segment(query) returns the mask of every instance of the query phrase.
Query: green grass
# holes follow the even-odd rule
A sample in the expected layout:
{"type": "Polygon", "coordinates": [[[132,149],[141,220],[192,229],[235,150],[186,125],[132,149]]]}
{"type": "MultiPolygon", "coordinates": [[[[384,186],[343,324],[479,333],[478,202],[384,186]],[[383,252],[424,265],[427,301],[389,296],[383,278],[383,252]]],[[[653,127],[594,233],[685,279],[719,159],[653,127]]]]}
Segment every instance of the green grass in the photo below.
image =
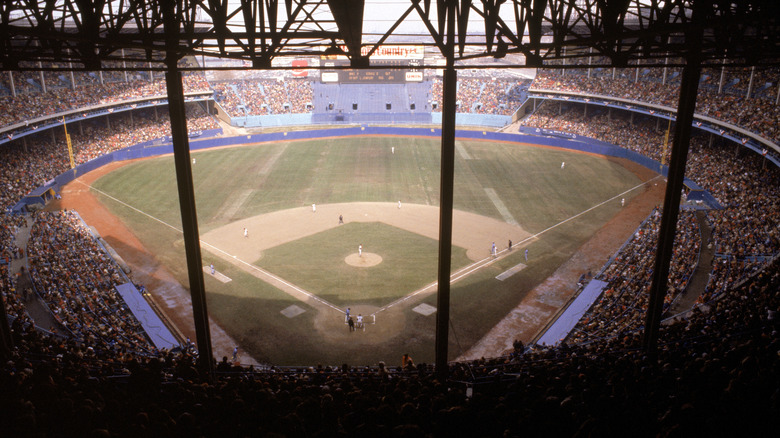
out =
{"type": "MultiPolygon", "coordinates": [[[[239,219],[273,211],[305,205],[341,202],[376,201],[415,203],[437,205],[439,200],[439,143],[433,140],[418,138],[359,137],[268,144],[206,151],[193,154],[198,162],[192,167],[200,230],[204,232],[239,219]],[[231,217],[223,217],[225,202],[247,191],[253,193],[231,217]],[[273,157],[277,157],[270,169],[264,169],[273,157]],[[393,145],[396,154],[388,153],[393,145]]],[[[637,184],[633,174],[617,164],[602,157],[554,149],[504,143],[478,142],[458,142],[465,145],[472,159],[466,160],[456,154],[454,203],[456,208],[499,219],[503,218],[485,194],[484,188],[493,188],[517,221],[528,230],[536,232],[580,212],[637,184]],[[562,161],[567,163],[565,170],[559,169],[562,161]]],[[[175,227],[180,224],[173,159],[169,156],[140,162],[124,167],[97,182],[96,187],[175,227]]]]}
{"type": "MultiPolygon", "coordinates": [[[[381,307],[416,290],[436,281],[438,245],[437,241],[380,223],[351,223],[333,229],[270,249],[255,264],[293,283],[342,308],[360,303],[381,307]],[[383,262],[373,267],[358,267],[349,265],[343,261],[349,255],[357,252],[357,248],[350,242],[363,242],[364,251],[380,255],[383,262]]],[[[453,270],[470,263],[463,248],[453,248],[453,270]]]]}
{"type": "MultiPolygon", "coordinates": [[[[204,233],[234,221],[264,213],[306,205],[364,201],[397,202],[438,205],[440,141],[422,138],[361,137],[273,143],[196,152],[193,173],[200,232],[204,233]]],[[[529,145],[477,141],[457,141],[470,160],[456,150],[454,205],[459,209],[502,220],[502,215],[484,191],[493,189],[516,221],[532,233],[540,232],[613,197],[640,183],[633,173],[603,157],[529,145]]],[[[267,250],[258,265],[339,305],[362,300],[378,306],[434,280],[436,275],[437,242],[379,224],[349,224],[338,229],[267,250]],[[342,248],[338,243],[346,238],[338,233],[364,233],[378,237],[375,242],[365,243],[366,250],[386,257],[380,266],[358,270],[345,265],[342,259],[356,248],[342,248]],[[396,291],[377,286],[404,283],[396,291]]],[[[328,344],[313,337],[317,318],[313,309],[242,271],[227,266],[224,273],[234,280],[226,285],[207,278],[208,312],[254,357],[279,364],[340,363],[346,352],[357,361],[371,364],[383,359],[395,363],[399,352],[408,351],[419,361],[433,361],[434,316],[423,316],[409,311],[397,337],[368,348],[328,344]],[[306,310],[292,325],[279,311],[295,303],[306,310]],[[284,341],[293,336],[297,342],[284,341]]],[[[450,350],[453,356],[470,347],[508,313],[526,294],[565,261],[621,207],[613,201],[549,231],[531,245],[529,267],[505,282],[496,282],[495,275],[522,261],[520,252],[453,285],[451,303],[452,331],[450,350]]],[[[188,281],[180,233],[175,230],[181,227],[173,161],[171,156],[134,162],[98,180],[94,187],[147,214],[140,213],[104,197],[105,204],[130,227],[149,250],[184,285],[188,281]]],[[[461,249],[454,249],[453,269],[467,262],[461,249]]],[[[217,260],[204,252],[204,264],[217,260]]],[[[435,307],[435,294],[424,300],[435,307]]],[[[633,192],[620,196],[630,200],[633,192]]]]}

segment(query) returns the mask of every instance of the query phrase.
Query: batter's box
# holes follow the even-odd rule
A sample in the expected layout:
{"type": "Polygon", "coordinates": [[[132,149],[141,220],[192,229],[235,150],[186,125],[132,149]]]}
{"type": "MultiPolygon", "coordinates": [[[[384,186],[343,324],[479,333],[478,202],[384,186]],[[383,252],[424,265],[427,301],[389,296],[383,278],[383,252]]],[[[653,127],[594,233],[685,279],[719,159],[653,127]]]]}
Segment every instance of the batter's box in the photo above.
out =
{"type": "Polygon", "coordinates": [[[293,318],[305,312],[305,310],[294,304],[282,310],[281,311],[280,313],[289,318],[293,318]]]}
{"type": "Polygon", "coordinates": [[[425,316],[428,316],[436,312],[436,308],[432,306],[425,303],[423,303],[413,308],[412,310],[425,316]]]}

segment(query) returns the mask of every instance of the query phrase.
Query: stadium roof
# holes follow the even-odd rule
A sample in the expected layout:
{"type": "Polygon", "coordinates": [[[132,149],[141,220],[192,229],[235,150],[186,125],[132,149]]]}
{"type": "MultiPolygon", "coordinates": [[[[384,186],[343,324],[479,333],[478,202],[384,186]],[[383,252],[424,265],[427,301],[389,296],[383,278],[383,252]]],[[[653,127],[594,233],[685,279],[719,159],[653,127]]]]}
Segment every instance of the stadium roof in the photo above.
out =
{"type": "MultiPolygon", "coordinates": [[[[278,60],[334,54],[349,57],[353,68],[370,67],[370,55],[381,45],[424,46],[427,62],[450,55],[458,67],[468,60],[468,68],[496,67],[496,58],[506,58],[501,64],[534,67],[586,64],[591,66],[666,65],[682,64],[689,56],[701,56],[702,64],[780,65],[780,3],[775,0],[722,1],[658,0],[228,0],[96,0],[19,0],[0,4],[0,64],[4,70],[164,70],[167,57],[178,59],[194,55],[236,62],[258,68],[279,68],[290,64],[278,60]],[[446,23],[448,15],[455,15],[454,52],[449,53],[446,23]]],[[[202,69],[204,65],[180,64],[182,69],[202,69]]]]}

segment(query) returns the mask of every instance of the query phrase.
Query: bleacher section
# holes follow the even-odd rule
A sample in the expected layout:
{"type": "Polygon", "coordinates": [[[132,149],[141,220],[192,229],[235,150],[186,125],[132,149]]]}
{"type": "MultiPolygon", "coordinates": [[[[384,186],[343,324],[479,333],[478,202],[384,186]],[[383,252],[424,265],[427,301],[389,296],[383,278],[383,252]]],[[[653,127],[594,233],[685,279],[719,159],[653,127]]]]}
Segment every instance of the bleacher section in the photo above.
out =
{"type": "Polygon", "coordinates": [[[364,84],[340,84],[340,85],[312,83],[314,99],[314,111],[312,115],[312,123],[330,123],[337,122],[360,123],[431,123],[431,82],[426,82],[405,84],[372,84],[369,88],[364,84]]]}

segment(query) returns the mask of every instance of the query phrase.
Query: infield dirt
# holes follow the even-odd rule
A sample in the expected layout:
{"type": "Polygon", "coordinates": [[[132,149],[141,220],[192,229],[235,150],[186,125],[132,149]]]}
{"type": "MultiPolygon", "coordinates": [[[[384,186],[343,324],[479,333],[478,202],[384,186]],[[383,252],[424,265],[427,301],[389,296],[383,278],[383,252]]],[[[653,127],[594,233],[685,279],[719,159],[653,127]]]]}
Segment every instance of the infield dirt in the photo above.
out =
{"type": "MultiPolygon", "coordinates": [[[[577,279],[584,272],[597,272],[605,262],[633,232],[653,207],[661,202],[665,187],[662,178],[654,179],[655,173],[630,161],[619,159],[611,159],[633,172],[642,181],[652,181],[615,216],[596,233],[565,263],[550,277],[531,291],[516,308],[512,311],[481,340],[458,359],[466,359],[496,356],[510,350],[515,338],[527,343],[543,328],[575,292],[577,279]]],[[[131,231],[105,207],[89,190],[90,185],[100,177],[130,163],[129,161],[110,164],[82,176],[62,188],[62,198],[51,203],[47,209],[74,209],[116,250],[132,269],[131,277],[134,281],[145,285],[152,293],[152,299],[184,337],[195,339],[191,303],[188,290],[177,281],[146,249],[131,231]]],[[[237,343],[212,319],[210,325],[215,357],[230,356],[237,343]]],[[[339,214],[344,215],[346,221],[367,214],[368,204],[357,203],[341,205],[331,213],[326,205],[318,205],[316,215],[330,213],[329,222],[335,223],[339,214]]],[[[469,249],[468,257],[476,260],[486,255],[485,241],[496,240],[487,235],[474,237],[473,243],[458,245],[469,249]]],[[[438,238],[438,221],[425,221],[431,229],[423,231],[417,218],[414,232],[438,238]]],[[[338,320],[320,314],[317,323],[327,325],[339,324],[338,320]]],[[[238,222],[228,226],[236,236],[241,236],[244,225],[238,222]]],[[[477,216],[479,222],[472,229],[488,229],[482,216],[477,216]]],[[[370,314],[374,309],[352,309],[353,313],[370,314]]],[[[246,364],[257,362],[243,354],[240,360],[246,364]]],[[[334,337],[343,336],[343,330],[333,330],[334,337]]],[[[393,331],[392,324],[385,324],[383,330],[393,331]]],[[[403,209],[414,209],[412,205],[404,205],[403,209]]],[[[280,239],[292,239],[294,234],[280,239]]],[[[500,227],[512,225],[498,223],[500,227]]],[[[246,220],[263,220],[259,217],[246,220]]],[[[248,260],[255,260],[247,253],[248,260]]],[[[251,251],[262,251],[262,247],[251,251]]]]}

